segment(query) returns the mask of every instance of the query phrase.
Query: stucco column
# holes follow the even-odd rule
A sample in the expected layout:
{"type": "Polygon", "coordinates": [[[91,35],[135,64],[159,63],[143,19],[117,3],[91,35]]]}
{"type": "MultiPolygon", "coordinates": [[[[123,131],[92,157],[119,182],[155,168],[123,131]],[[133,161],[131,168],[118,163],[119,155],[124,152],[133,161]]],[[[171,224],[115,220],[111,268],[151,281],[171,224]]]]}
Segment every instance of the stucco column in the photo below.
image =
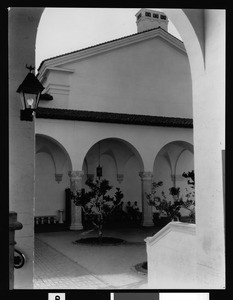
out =
{"type": "MultiPolygon", "coordinates": [[[[71,219],[70,230],[79,230],[83,229],[82,222],[81,207],[74,204],[73,200],[71,200],[71,219]]],[[[70,180],[70,188],[73,192],[81,189],[82,185],[82,178],[84,174],[84,172],[82,171],[69,171],[68,176],[69,174],[70,180]]]]}
{"type": "Polygon", "coordinates": [[[148,205],[146,197],[146,193],[147,193],[151,192],[152,184],[153,172],[139,172],[139,176],[141,177],[142,186],[141,184],[142,196],[142,212],[143,216],[142,225],[145,226],[154,226],[153,220],[152,207],[148,205]]]}

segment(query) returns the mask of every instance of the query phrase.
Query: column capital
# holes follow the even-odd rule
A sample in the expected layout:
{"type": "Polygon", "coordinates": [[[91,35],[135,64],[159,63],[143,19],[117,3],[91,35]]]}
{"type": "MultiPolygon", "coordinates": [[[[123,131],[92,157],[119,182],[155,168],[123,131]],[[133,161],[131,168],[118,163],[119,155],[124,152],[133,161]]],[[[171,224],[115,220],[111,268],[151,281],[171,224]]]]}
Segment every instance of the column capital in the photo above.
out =
{"type": "Polygon", "coordinates": [[[69,171],[68,174],[71,180],[73,179],[73,180],[77,179],[81,179],[83,177],[84,173],[84,171],[69,171]]]}
{"type": "Polygon", "coordinates": [[[152,180],[153,176],[153,172],[139,172],[139,176],[140,176],[142,180],[152,180]]]}

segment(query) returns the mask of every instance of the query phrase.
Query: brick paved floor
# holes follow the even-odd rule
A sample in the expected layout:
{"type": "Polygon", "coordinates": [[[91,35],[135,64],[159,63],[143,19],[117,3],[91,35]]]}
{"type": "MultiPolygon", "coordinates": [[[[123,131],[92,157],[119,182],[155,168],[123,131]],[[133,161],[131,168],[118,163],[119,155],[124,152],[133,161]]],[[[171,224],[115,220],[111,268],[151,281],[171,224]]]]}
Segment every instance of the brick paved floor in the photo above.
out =
{"type": "Polygon", "coordinates": [[[40,240],[36,238],[35,241],[35,253],[34,276],[34,289],[109,289],[113,287],[105,283],[89,272],[84,268],[78,264],[72,261],[67,257],[40,240]]]}
{"type": "MultiPolygon", "coordinates": [[[[73,242],[82,236],[83,232],[62,232],[40,233],[35,235],[35,257],[34,280],[34,288],[37,289],[147,289],[147,276],[136,272],[133,266],[146,259],[145,243],[143,241],[145,237],[153,234],[138,229],[137,231],[128,231],[124,233],[123,231],[111,232],[106,231],[106,236],[111,236],[120,237],[127,240],[127,244],[120,246],[95,247],[84,245],[74,245],[73,242]]],[[[93,235],[90,232],[88,236],[93,235]]]]}

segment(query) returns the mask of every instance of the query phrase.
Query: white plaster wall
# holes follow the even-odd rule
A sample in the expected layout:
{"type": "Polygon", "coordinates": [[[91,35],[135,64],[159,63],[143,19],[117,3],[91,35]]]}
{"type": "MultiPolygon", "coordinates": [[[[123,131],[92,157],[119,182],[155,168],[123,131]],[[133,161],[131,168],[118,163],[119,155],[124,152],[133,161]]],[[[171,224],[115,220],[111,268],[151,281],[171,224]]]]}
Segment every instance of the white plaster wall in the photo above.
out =
{"type": "MultiPolygon", "coordinates": [[[[160,38],[155,38],[147,40],[96,55],[74,62],[65,64],[60,66],[75,70],[74,74],[65,76],[70,77],[70,91],[69,101],[66,108],[73,109],[127,113],[192,118],[192,96],[191,77],[189,63],[186,54],[160,38]]],[[[57,107],[62,104],[61,99],[54,96],[54,101],[49,102],[46,106],[57,107]]],[[[60,82],[60,78],[54,79],[57,75],[57,71],[49,71],[48,80],[60,82]]]]}
{"type": "MultiPolygon", "coordinates": [[[[70,171],[67,162],[63,169],[63,176],[62,181],[58,183],[55,179],[55,173],[54,164],[51,158],[51,156],[46,153],[42,152],[36,155],[36,186],[35,193],[36,191],[35,212],[35,216],[55,215],[59,218],[58,210],[61,209],[65,210],[65,189],[69,186],[69,182],[68,171],[70,171]]],[[[65,220],[65,213],[64,218],[65,220]]]]}
{"type": "Polygon", "coordinates": [[[222,152],[225,147],[225,10],[205,10],[205,71],[202,78],[196,78],[195,86],[197,91],[195,108],[196,126],[194,131],[195,137],[194,152],[195,152],[196,192],[197,205],[196,206],[198,242],[198,279],[201,285],[207,288],[225,288],[225,240],[223,189],[222,152]],[[208,211],[208,217],[205,215],[208,211]]]}
{"type": "Polygon", "coordinates": [[[152,238],[155,242],[147,242],[147,252],[149,264],[148,267],[148,284],[149,288],[164,289],[180,289],[195,288],[196,286],[195,278],[196,274],[196,254],[194,250],[196,245],[196,237],[194,233],[190,233],[185,227],[196,226],[192,224],[183,224],[175,221],[171,227],[171,222],[152,238]],[[183,229],[177,228],[177,224],[182,224],[183,229]],[[165,233],[161,234],[162,230],[165,233]]]}

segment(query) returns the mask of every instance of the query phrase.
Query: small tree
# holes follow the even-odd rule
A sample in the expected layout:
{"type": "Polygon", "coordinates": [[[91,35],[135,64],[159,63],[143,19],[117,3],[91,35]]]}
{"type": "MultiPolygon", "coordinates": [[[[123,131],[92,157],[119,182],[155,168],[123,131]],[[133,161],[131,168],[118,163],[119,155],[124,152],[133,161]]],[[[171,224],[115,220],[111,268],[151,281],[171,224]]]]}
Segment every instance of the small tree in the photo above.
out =
{"type": "Polygon", "coordinates": [[[160,181],[158,183],[154,182],[152,184],[152,190],[150,193],[146,193],[146,197],[150,206],[154,206],[160,213],[165,213],[171,221],[177,219],[179,220],[180,216],[180,209],[183,202],[179,197],[180,189],[178,188],[173,187],[169,189],[170,193],[173,197],[173,201],[168,201],[164,192],[163,190],[161,193],[161,197],[157,195],[157,191],[158,187],[162,186],[164,182],[160,181]]]}
{"type": "Polygon", "coordinates": [[[168,216],[170,220],[180,219],[181,215],[179,210],[183,207],[190,211],[189,217],[192,223],[195,223],[195,194],[194,187],[195,189],[194,171],[192,170],[191,172],[183,173],[182,176],[188,179],[188,183],[193,191],[189,191],[186,189],[187,192],[185,201],[182,196],[180,198],[180,187],[171,187],[169,190],[170,195],[173,197],[173,201],[168,201],[163,190],[161,193],[161,197],[157,195],[157,189],[163,185],[162,181],[157,182],[153,182],[152,186],[152,190],[150,193],[146,193],[147,200],[149,205],[155,207],[160,213],[164,213],[168,216]]]}
{"type": "Polygon", "coordinates": [[[90,180],[92,179],[87,179],[85,183],[91,190],[86,192],[84,191],[79,191],[71,192],[71,197],[76,205],[81,207],[85,215],[98,230],[98,236],[101,241],[103,234],[103,226],[107,218],[114,210],[120,204],[123,197],[123,193],[121,192],[120,188],[116,188],[115,196],[106,195],[113,187],[109,185],[109,181],[105,179],[100,180],[96,179],[96,181],[90,180]]]}

